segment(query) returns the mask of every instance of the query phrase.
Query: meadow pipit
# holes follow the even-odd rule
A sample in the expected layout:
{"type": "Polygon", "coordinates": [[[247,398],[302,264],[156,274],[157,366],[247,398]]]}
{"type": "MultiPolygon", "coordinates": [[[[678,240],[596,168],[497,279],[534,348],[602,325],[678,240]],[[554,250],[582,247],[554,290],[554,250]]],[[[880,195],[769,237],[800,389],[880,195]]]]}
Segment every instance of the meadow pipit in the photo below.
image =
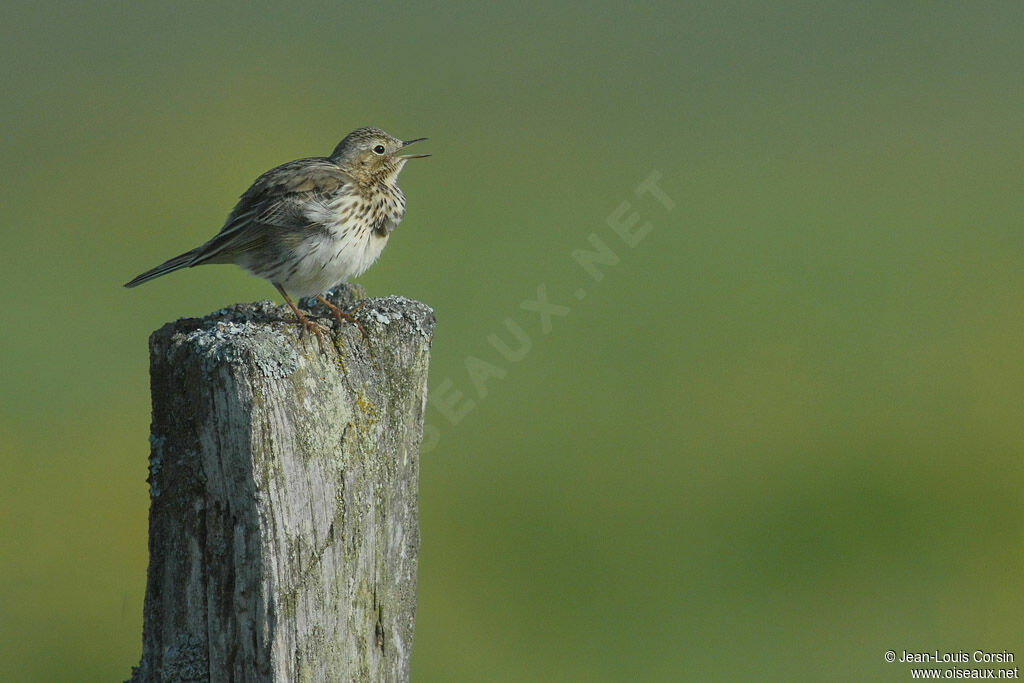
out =
{"type": "Polygon", "coordinates": [[[208,263],[234,263],[275,285],[304,328],[315,335],[323,349],[324,326],[309,320],[290,299],[288,291],[299,297],[314,296],[339,319],[355,323],[365,337],[365,330],[354,318],[325,299],[322,294],[334,286],[363,273],[377,259],[405,212],[405,198],[396,180],[408,159],[430,156],[426,154],[398,155],[399,150],[426,138],[402,141],[373,126],[352,131],[338,144],[330,156],[300,159],[280,165],[261,175],[241,197],[218,234],[205,243],[141,274],[124,285],[129,288],[176,270],[208,263]]]}

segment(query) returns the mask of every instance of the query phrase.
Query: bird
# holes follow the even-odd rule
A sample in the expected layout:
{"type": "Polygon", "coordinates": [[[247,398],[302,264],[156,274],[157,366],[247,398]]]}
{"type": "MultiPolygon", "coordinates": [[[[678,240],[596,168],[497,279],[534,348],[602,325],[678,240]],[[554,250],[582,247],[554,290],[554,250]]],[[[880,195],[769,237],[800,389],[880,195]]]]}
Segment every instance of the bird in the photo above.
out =
{"type": "Polygon", "coordinates": [[[361,127],[344,136],[328,157],[310,157],[287,162],[261,174],[241,196],[218,233],[208,241],[141,274],[124,284],[127,289],[183,268],[216,263],[234,263],[254,275],[270,282],[284,298],[303,329],[315,335],[323,351],[325,327],[308,319],[289,297],[316,297],[338,320],[356,324],[365,338],[367,333],[358,321],[323,297],[326,291],[366,271],[380,255],[405,212],[406,198],[396,183],[399,174],[410,159],[426,157],[430,154],[398,154],[402,149],[428,138],[401,140],[376,127],[361,127]]]}

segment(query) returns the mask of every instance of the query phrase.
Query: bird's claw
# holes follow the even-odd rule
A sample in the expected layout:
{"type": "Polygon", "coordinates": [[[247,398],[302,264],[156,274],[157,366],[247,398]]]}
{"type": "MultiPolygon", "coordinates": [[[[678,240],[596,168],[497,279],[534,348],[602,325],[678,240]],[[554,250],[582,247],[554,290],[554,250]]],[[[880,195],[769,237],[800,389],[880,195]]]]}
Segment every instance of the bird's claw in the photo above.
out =
{"type": "MultiPolygon", "coordinates": [[[[351,313],[344,311],[321,296],[316,297],[333,315],[341,326],[346,322],[356,325],[362,335],[363,339],[369,341],[369,336],[365,328],[360,321],[355,318],[351,313]]],[[[359,302],[352,310],[353,312],[358,310],[363,306],[363,302],[359,302]]]]}
{"type": "Polygon", "coordinates": [[[321,352],[326,354],[327,350],[324,339],[324,334],[330,334],[330,332],[326,327],[303,316],[301,320],[300,338],[308,332],[314,335],[317,339],[321,352]]]}

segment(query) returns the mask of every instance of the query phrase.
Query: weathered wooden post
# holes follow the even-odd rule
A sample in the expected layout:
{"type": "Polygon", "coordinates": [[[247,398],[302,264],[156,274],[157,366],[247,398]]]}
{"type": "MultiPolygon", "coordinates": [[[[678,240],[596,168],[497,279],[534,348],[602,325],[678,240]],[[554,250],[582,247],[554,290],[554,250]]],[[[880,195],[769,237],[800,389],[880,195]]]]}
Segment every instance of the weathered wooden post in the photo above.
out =
{"type": "MultiPolygon", "coordinates": [[[[289,311],[268,302],[233,306],[201,319],[178,320],[156,331],[150,338],[153,415],[151,428],[149,566],[144,611],[143,654],[131,681],[402,681],[408,679],[414,622],[418,547],[417,482],[429,353],[435,317],[428,306],[399,297],[366,300],[358,315],[371,337],[365,342],[355,326],[340,328],[339,352],[321,353],[315,338],[300,339],[289,311]]],[[[352,289],[342,288],[330,297],[339,307],[351,303],[352,289]]]]}

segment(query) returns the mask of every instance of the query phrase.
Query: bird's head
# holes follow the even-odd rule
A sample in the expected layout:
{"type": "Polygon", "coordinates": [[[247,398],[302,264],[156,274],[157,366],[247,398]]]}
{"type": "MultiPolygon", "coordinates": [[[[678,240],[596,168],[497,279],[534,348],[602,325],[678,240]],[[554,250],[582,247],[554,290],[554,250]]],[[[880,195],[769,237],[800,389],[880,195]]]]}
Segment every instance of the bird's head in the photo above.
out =
{"type": "Polygon", "coordinates": [[[427,154],[399,155],[401,150],[412,144],[427,139],[421,138],[405,141],[400,140],[377,128],[371,127],[364,127],[355,130],[347,135],[335,148],[330,158],[347,172],[360,181],[369,183],[382,181],[389,182],[394,181],[408,159],[431,156],[427,154]]]}

